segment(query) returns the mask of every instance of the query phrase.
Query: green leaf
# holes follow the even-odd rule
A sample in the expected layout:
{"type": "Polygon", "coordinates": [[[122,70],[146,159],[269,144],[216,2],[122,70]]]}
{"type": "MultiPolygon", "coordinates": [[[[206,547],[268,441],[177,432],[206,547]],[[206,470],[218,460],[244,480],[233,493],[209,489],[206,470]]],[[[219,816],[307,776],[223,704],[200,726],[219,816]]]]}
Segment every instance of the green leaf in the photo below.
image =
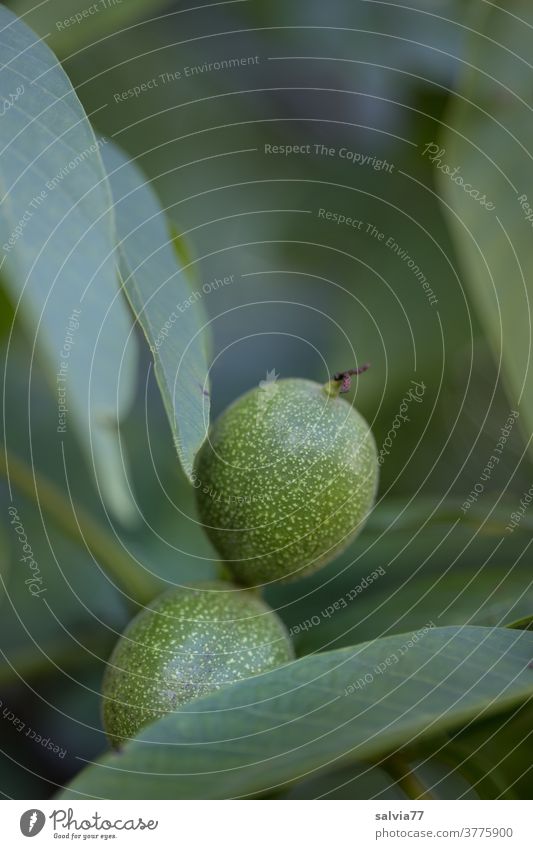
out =
{"type": "MultiPolygon", "coordinates": [[[[55,401],[37,362],[30,370],[30,359],[20,332],[14,332],[6,361],[0,345],[0,364],[5,374],[5,406],[10,414],[6,424],[6,443],[11,490],[16,504],[19,493],[33,499],[29,504],[38,526],[53,524],[56,531],[77,543],[67,555],[68,566],[90,576],[96,565],[87,552],[88,547],[108,576],[132,597],[149,598],[164,589],[164,581],[185,583],[215,576],[214,553],[199,522],[194,520],[194,492],[176,460],[170,432],[160,393],[151,368],[145,393],[139,393],[127,421],[121,429],[121,443],[127,457],[150,457],[150,462],[136,462],[131,465],[129,482],[144,522],[140,527],[128,528],[115,524],[112,528],[95,486],[91,484],[83,456],[71,433],[67,433],[61,447],[54,442],[56,419],[55,401]],[[28,417],[28,409],[39,409],[39,417],[28,417]]],[[[39,551],[39,559],[54,560],[45,538],[43,551],[39,551]]],[[[0,478],[2,470],[4,455],[0,455],[0,478]]],[[[145,350],[143,360],[150,358],[145,350]]],[[[8,526],[8,538],[13,532],[8,526]]]]}
{"type": "Polygon", "coordinates": [[[435,145],[439,152],[425,154],[445,201],[448,219],[465,275],[465,282],[493,351],[496,371],[501,367],[510,404],[521,412],[519,422],[531,448],[530,434],[533,428],[533,373],[530,367],[533,231],[533,159],[530,142],[533,125],[530,49],[533,6],[523,0],[510,0],[504,4],[473,5],[482,14],[473,23],[467,63],[458,92],[446,116],[446,130],[435,145]]]}
{"type": "MultiPolygon", "coordinates": [[[[340,770],[327,771],[314,774],[309,778],[292,786],[286,791],[276,797],[284,799],[374,799],[379,800],[388,799],[401,800],[411,798],[383,767],[386,761],[378,764],[353,764],[340,770]]],[[[477,798],[476,794],[471,790],[467,782],[458,772],[450,771],[450,768],[434,759],[426,759],[420,764],[412,762],[399,768],[403,775],[407,769],[414,772],[418,779],[422,779],[422,784],[439,799],[477,798]]]]}
{"type": "MultiPolygon", "coordinates": [[[[6,585],[0,620],[0,659],[9,666],[0,673],[0,680],[20,683],[27,676],[57,672],[56,661],[62,668],[77,663],[81,664],[97,657],[106,659],[117,631],[124,627],[130,615],[123,598],[88,552],[66,537],[50,522],[44,528],[42,519],[31,503],[15,491],[15,508],[37,563],[42,582],[40,595],[32,595],[27,584],[33,574],[21,559],[23,552],[14,527],[8,526],[12,568],[6,585]]],[[[2,504],[3,511],[7,514],[7,505],[2,504]]]]}
{"type": "Polygon", "coordinates": [[[0,525],[0,605],[2,604],[5,594],[5,588],[7,581],[10,568],[10,556],[6,533],[3,525],[0,525]]]}
{"type": "Polygon", "coordinates": [[[367,764],[353,764],[340,770],[328,771],[312,774],[310,778],[291,786],[287,791],[282,794],[281,798],[290,800],[326,798],[331,799],[369,799],[375,797],[381,799],[406,799],[406,795],[391,780],[390,776],[383,770],[378,767],[367,764]]]}
{"type": "Polygon", "coordinates": [[[108,144],[102,152],[114,198],[124,287],[136,316],[146,336],[154,357],[156,375],[180,460],[187,475],[192,477],[194,458],[205,438],[209,421],[209,394],[206,331],[202,311],[196,307],[202,298],[202,288],[192,288],[190,265],[181,263],[164,213],[154,192],[139,169],[114,145],[108,144]]]}
{"type": "Polygon", "coordinates": [[[297,781],[317,769],[341,767],[351,762],[376,759],[402,746],[519,704],[533,693],[533,672],[528,666],[533,648],[533,634],[502,629],[448,627],[427,630],[415,640],[412,634],[395,636],[336,651],[306,657],[270,673],[245,680],[194,702],[148,727],[118,753],[106,755],[101,761],[86,768],[62,794],[61,798],[224,798],[256,794],[297,781]]]}
{"type": "Polygon", "coordinates": [[[53,50],[62,55],[86,45],[90,45],[99,38],[105,38],[106,32],[113,36],[130,22],[157,12],[161,8],[168,4],[168,0],[92,0],[48,0],[44,3],[33,0],[12,0],[6,4],[20,17],[24,16],[25,23],[46,40],[53,50]]]}
{"type": "Polygon", "coordinates": [[[73,88],[51,51],[13,14],[0,5],[0,43],[3,61],[0,71],[0,85],[4,97],[0,165],[0,240],[5,254],[1,268],[21,317],[44,360],[57,398],[57,444],[61,443],[63,430],[71,427],[78,432],[103,494],[117,516],[127,523],[135,516],[118,441],[118,424],[131,402],[135,383],[136,347],[127,306],[120,293],[116,271],[115,238],[109,190],[100,155],[100,147],[73,88]],[[68,411],[60,417],[61,403],[68,411]]]}
{"type": "MultiPolygon", "coordinates": [[[[107,640],[108,646],[128,620],[129,609],[124,597],[102,570],[102,560],[88,549],[88,536],[67,537],[55,521],[50,519],[47,491],[41,487],[43,476],[63,495],[65,520],[71,515],[74,527],[79,528],[80,514],[88,514],[101,533],[109,533],[96,488],[92,485],[79,445],[68,431],[64,436],[64,467],[62,450],[55,442],[55,401],[38,362],[31,369],[27,348],[16,329],[12,337],[7,360],[0,345],[0,366],[4,375],[3,389],[5,409],[9,411],[5,432],[7,444],[1,448],[0,471],[0,532],[3,536],[10,565],[4,587],[5,593],[0,616],[0,647],[7,665],[0,674],[0,680],[50,671],[52,664],[48,657],[88,658],[91,654],[83,648],[86,642],[107,640]],[[32,574],[21,545],[15,518],[19,519],[36,563],[46,591],[38,597],[33,597],[26,582],[32,574]],[[32,496],[17,485],[13,464],[14,457],[26,465],[32,496]],[[2,475],[8,449],[9,487],[2,475]],[[39,411],[39,417],[28,417],[28,406],[39,411]],[[69,492],[73,500],[73,509],[68,500],[69,492]]],[[[122,549],[117,545],[117,560],[122,549]]],[[[108,649],[100,656],[107,657],[108,649]]]]}
{"type": "MultiPolygon", "coordinates": [[[[533,712],[533,703],[530,699],[506,713],[467,726],[455,734],[440,740],[434,745],[423,745],[419,748],[426,755],[431,755],[455,774],[459,773],[466,779],[479,797],[485,799],[530,799],[532,765],[531,748],[533,712]]],[[[454,798],[464,798],[458,794],[454,798]]]]}

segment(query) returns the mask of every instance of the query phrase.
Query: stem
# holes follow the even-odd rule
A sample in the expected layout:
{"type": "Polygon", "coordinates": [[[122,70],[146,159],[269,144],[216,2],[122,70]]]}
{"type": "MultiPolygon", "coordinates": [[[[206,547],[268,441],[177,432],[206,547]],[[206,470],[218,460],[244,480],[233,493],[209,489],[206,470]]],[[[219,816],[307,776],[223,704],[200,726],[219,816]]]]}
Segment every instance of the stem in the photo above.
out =
{"type": "Polygon", "coordinates": [[[33,472],[23,461],[7,454],[5,447],[0,445],[0,473],[13,483],[17,489],[43,509],[67,535],[79,543],[81,538],[87,547],[110,577],[115,579],[127,597],[141,605],[147,604],[161,591],[162,586],[160,581],[142,568],[85,510],[77,505],[75,510],[56,485],[33,472]]]}
{"type": "Polygon", "coordinates": [[[338,397],[339,394],[343,394],[349,391],[351,386],[351,380],[352,376],[361,374],[370,368],[370,363],[367,363],[358,368],[351,369],[341,372],[335,373],[323,388],[326,394],[330,397],[338,397]]]}
{"type": "Polygon", "coordinates": [[[390,776],[393,780],[404,792],[410,799],[417,800],[434,800],[435,798],[412,769],[407,761],[397,754],[387,759],[380,765],[390,776]]]}

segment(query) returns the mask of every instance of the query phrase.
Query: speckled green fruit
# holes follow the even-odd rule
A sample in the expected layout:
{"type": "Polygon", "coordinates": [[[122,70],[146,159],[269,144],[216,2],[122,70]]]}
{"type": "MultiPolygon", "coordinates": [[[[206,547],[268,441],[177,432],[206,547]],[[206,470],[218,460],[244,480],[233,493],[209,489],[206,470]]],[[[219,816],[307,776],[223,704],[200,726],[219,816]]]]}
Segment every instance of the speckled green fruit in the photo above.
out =
{"type": "Polygon", "coordinates": [[[236,588],[227,582],[211,582],[170,591],[159,597],[132,620],[119,640],[109,660],[102,687],[104,728],[112,744],[117,745],[123,740],[135,736],[140,728],[194,699],[235,681],[273,669],[293,659],[293,650],[287,631],[278,616],[252,592],[236,588]]]}
{"type": "Polygon", "coordinates": [[[291,580],[309,573],[333,559],[360,531],[375,499],[378,471],[376,446],[368,424],[351,404],[326,387],[301,378],[263,384],[244,395],[228,408],[214,424],[197,460],[194,482],[201,519],[212,542],[232,573],[242,584],[257,585],[277,580],[291,580]]]}

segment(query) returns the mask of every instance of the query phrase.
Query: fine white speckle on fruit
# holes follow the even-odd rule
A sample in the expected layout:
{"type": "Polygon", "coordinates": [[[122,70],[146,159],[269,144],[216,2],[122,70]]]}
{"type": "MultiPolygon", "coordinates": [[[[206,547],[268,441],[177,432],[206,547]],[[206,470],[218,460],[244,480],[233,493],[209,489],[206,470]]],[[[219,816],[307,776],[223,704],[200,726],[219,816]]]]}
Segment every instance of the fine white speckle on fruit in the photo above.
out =
{"type": "Polygon", "coordinates": [[[193,587],[176,589],[162,595],[133,619],[118,642],[109,660],[102,688],[104,727],[111,741],[117,745],[122,739],[134,736],[141,727],[191,700],[235,681],[273,669],[293,658],[292,647],[284,625],[272,610],[252,593],[222,582],[213,582],[193,587]]]}

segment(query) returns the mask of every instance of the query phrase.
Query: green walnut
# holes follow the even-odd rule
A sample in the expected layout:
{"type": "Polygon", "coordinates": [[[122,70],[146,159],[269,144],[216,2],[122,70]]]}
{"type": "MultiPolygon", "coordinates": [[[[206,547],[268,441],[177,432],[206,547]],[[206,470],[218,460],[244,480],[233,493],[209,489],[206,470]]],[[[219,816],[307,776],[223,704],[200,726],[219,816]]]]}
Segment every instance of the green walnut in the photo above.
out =
{"type": "Polygon", "coordinates": [[[102,687],[104,728],[112,744],[116,746],[125,739],[135,736],[140,728],[194,699],[238,680],[271,670],[293,659],[293,649],[286,629],[275,613],[252,592],[235,587],[226,582],[210,582],[170,591],[159,597],[132,620],[119,640],[109,660],[102,687]]]}
{"type": "Polygon", "coordinates": [[[378,478],[378,460],[374,438],[367,423],[354,407],[341,396],[349,387],[351,375],[363,369],[335,374],[325,386],[302,378],[264,382],[234,402],[214,424],[198,456],[194,479],[200,517],[213,544],[235,578],[242,584],[254,586],[273,581],[293,580],[311,572],[333,559],[360,531],[375,500],[378,478]]]}

